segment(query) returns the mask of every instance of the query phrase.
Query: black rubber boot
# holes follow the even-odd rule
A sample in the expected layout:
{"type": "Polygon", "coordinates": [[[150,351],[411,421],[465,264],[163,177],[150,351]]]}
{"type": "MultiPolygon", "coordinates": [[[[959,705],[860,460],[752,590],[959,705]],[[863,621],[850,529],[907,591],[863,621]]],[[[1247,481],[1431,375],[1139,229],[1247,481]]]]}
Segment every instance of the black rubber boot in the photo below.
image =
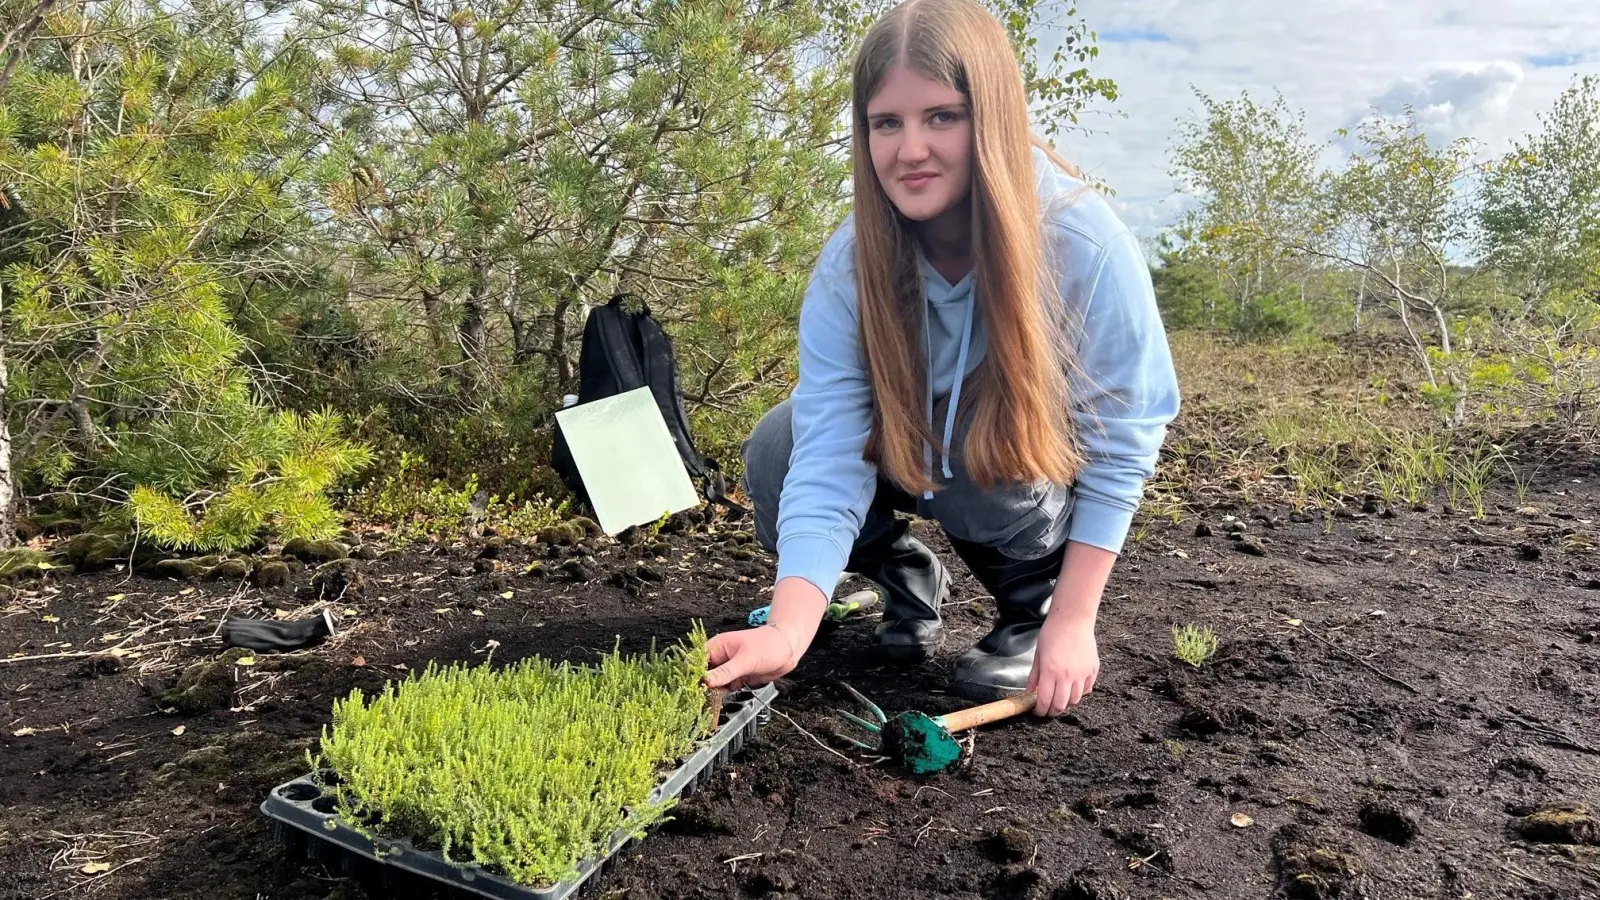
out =
{"type": "Polygon", "coordinates": [[[896,518],[884,537],[854,548],[846,569],[873,582],[883,589],[885,602],[882,620],[876,630],[872,649],[875,654],[895,663],[914,664],[922,662],[943,639],[943,626],[939,611],[949,594],[950,581],[947,571],[933,552],[909,534],[910,522],[896,518]]]}
{"type": "Polygon", "coordinates": [[[961,656],[955,664],[950,689],[959,696],[977,702],[988,702],[1024,692],[1032,669],[1039,633],[1049,609],[1051,598],[1064,556],[1065,546],[1037,560],[1014,560],[995,549],[952,539],[952,545],[979,581],[995,598],[997,613],[995,626],[974,648],[961,656]]]}

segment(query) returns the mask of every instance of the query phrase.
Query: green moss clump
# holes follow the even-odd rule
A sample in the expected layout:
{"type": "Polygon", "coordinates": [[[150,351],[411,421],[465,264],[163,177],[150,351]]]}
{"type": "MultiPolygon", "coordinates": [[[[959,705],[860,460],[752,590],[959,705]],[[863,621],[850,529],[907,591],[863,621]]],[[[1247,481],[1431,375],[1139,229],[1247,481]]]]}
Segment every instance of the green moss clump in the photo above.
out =
{"type": "Polygon", "coordinates": [[[251,575],[253,583],[259,588],[271,588],[286,585],[290,581],[291,575],[288,565],[280,560],[261,560],[255,567],[251,575]]]}
{"type": "Polygon", "coordinates": [[[324,563],[347,558],[351,555],[349,549],[346,545],[330,540],[313,540],[302,538],[289,540],[283,547],[283,554],[308,562],[324,563]]]}
{"type": "Polygon", "coordinates": [[[1582,844],[1594,845],[1600,843],[1600,824],[1584,805],[1573,803],[1558,803],[1535,812],[1515,822],[1515,826],[1524,838],[1533,842],[1577,845],[1582,844]]]}
{"type": "Polygon", "coordinates": [[[238,558],[230,558],[223,560],[206,571],[205,577],[214,580],[239,580],[250,576],[252,569],[251,562],[238,558]]]}
{"type": "Polygon", "coordinates": [[[575,522],[562,522],[541,530],[538,536],[541,543],[556,546],[574,546],[583,541],[586,535],[584,528],[575,522]]]}
{"type": "Polygon", "coordinates": [[[197,715],[231,706],[236,685],[233,667],[239,659],[255,655],[252,651],[242,648],[231,648],[219,656],[192,664],[181,675],[175,686],[159,697],[161,705],[187,715],[197,715]]]}
{"type": "Polygon", "coordinates": [[[44,570],[55,567],[49,554],[25,548],[0,551],[0,578],[38,578],[44,570]]]}
{"type": "Polygon", "coordinates": [[[332,560],[318,567],[311,580],[311,586],[319,598],[336,598],[347,597],[352,599],[361,595],[367,586],[367,582],[362,565],[359,561],[349,558],[332,560]]]}
{"type": "Polygon", "coordinates": [[[211,568],[200,560],[175,558],[162,560],[156,563],[154,567],[157,574],[191,580],[199,579],[211,568]]]}
{"type": "Polygon", "coordinates": [[[83,533],[72,538],[63,549],[63,556],[80,571],[93,571],[106,568],[114,564],[118,559],[129,555],[130,547],[126,540],[115,536],[96,533],[83,533]]]}
{"type": "Polygon", "coordinates": [[[358,690],[335,704],[332,729],[323,731],[319,769],[331,769],[341,779],[333,788],[341,817],[351,826],[435,848],[455,863],[488,866],[523,884],[546,887],[575,874],[580,860],[601,850],[619,827],[641,836],[672,804],[649,800],[662,774],[684,756],[714,725],[702,682],[707,666],[705,633],[698,625],[687,644],[628,660],[615,651],[593,668],[530,658],[503,668],[429,665],[424,673],[390,684],[368,702],[358,690]]]}

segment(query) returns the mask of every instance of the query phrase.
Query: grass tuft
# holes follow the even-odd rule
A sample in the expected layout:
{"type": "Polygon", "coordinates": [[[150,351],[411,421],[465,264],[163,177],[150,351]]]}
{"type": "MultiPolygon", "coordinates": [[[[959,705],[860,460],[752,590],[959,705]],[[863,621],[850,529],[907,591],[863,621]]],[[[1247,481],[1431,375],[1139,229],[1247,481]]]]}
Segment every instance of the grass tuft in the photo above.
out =
{"type": "Polygon", "coordinates": [[[1178,659],[1195,667],[1199,667],[1210,659],[1218,649],[1219,641],[1217,635],[1208,627],[1191,625],[1173,626],[1174,654],[1178,659]]]}

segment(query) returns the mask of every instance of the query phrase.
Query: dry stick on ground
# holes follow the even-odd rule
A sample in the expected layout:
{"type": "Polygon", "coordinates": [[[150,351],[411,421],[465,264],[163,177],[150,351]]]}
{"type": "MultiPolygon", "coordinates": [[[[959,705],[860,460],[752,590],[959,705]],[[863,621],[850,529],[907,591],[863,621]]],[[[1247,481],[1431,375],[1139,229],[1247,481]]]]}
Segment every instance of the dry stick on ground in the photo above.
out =
{"type": "Polygon", "coordinates": [[[1403,680],[1384,672],[1358,656],[1326,639],[1302,622],[1298,627],[1317,640],[1350,660],[1359,664],[1386,681],[1406,689],[1415,694],[1421,695],[1423,691],[1403,680]]]}
{"type": "Polygon", "coordinates": [[[1502,864],[1499,868],[1508,873],[1532,883],[1551,889],[1555,888],[1550,883],[1513,867],[1507,864],[1502,864]]]}
{"type": "Polygon", "coordinates": [[[92,892],[112,875],[126,868],[150,860],[151,856],[140,856],[112,865],[106,862],[107,858],[118,852],[140,848],[159,841],[157,836],[144,832],[120,831],[109,834],[90,834],[74,835],[51,831],[51,837],[65,845],[54,856],[50,865],[50,872],[73,871],[91,876],[86,878],[74,878],[68,886],[39,898],[43,900],[86,888],[85,893],[92,892]],[[118,840],[127,842],[95,850],[94,841],[118,840]],[[104,871],[83,872],[85,865],[92,863],[106,865],[104,871]]]}
{"type": "Polygon", "coordinates": [[[18,657],[0,658],[0,664],[50,660],[109,656],[113,657],[128,656],[137,653],[143,653],[155,648],[208,642],[215,639],[211,637],[200,637],[157,642],[149,644],[125,647],[120,644],[115,647],[99,650],[74,651],[18,657]]]}
{"type": "Polygon", "coordinates": [[[821,748],[843,760],[853,767],[859,767],[860,763],[856,762],[838,751],[828,746],[815,736],[800,726],[788,715],[780,711],[774,711],[788,722],[799,732],[817,744],[821,748]]]}
{"type": "Polygon", "coordinates": [[[155,648],[176,646],[217,640],[217,631],[209,636],[169,640],[130,646],[131,642],[153,631],[161,630],[178,623],[178,617],[154,622],[139,628],[125,636],[113,646],[94,650],[67,651],[58,653],[0,658],[0,663],[4,663],[94,657],[101,656],[123,657],[143,653],[155,648]]]}
{"type": "MultiPolygon", "coordinates": [[[[191,610],[183,615],[158,621],[142,627],[131,633],[113,646],[96,650],[69,651],[59,653],[0,658],[0,664],[108,656],[125,657],[134,654],[142,654],[153,649],[219,641],[223,623],[236,602],[249,591],[242,580],[232,595],[226,602],[196,610],[191,610]],[[220,608],[223,614],[209,636],[161,641],[148,644],[129,646],[129,642],[152,631],[180,623],[185,619],[196,621],[191,617],[210,613],[220,608]]],[[[328,601],[319,601],[303,609],[319,612],[322,607],[329,605],[328,601]]]]}

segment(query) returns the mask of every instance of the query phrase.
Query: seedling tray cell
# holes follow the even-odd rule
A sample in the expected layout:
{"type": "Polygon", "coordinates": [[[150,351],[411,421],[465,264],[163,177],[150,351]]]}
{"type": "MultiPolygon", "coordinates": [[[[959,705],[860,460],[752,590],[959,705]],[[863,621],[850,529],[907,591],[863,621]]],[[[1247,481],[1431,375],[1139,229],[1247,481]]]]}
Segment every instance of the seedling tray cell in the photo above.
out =
{"type": "MultiPolygon", "coordinates": [[[[308,774],[275,787],[261,805],[261,812],[274,822],[277,839],[291,856],[315,861],[358,880],[383,897],[514,900],[568,900],[593,886],[621,853],[638,841],[618,829],[604,853],[580,862],[577,876],[552,886],[535,890],[477,866],[462,866],[447,861],[436,852],[415,847],[408,841],[366,837],[346,824],[334,811],[334,800],[308,774]]],[[[726,696],[718,728],[653,790],[650,801],[691,796],[719,766],[729,761],[770,718],[776,687],[768,685],[756,691],[742,691],[726,696]]]]}

